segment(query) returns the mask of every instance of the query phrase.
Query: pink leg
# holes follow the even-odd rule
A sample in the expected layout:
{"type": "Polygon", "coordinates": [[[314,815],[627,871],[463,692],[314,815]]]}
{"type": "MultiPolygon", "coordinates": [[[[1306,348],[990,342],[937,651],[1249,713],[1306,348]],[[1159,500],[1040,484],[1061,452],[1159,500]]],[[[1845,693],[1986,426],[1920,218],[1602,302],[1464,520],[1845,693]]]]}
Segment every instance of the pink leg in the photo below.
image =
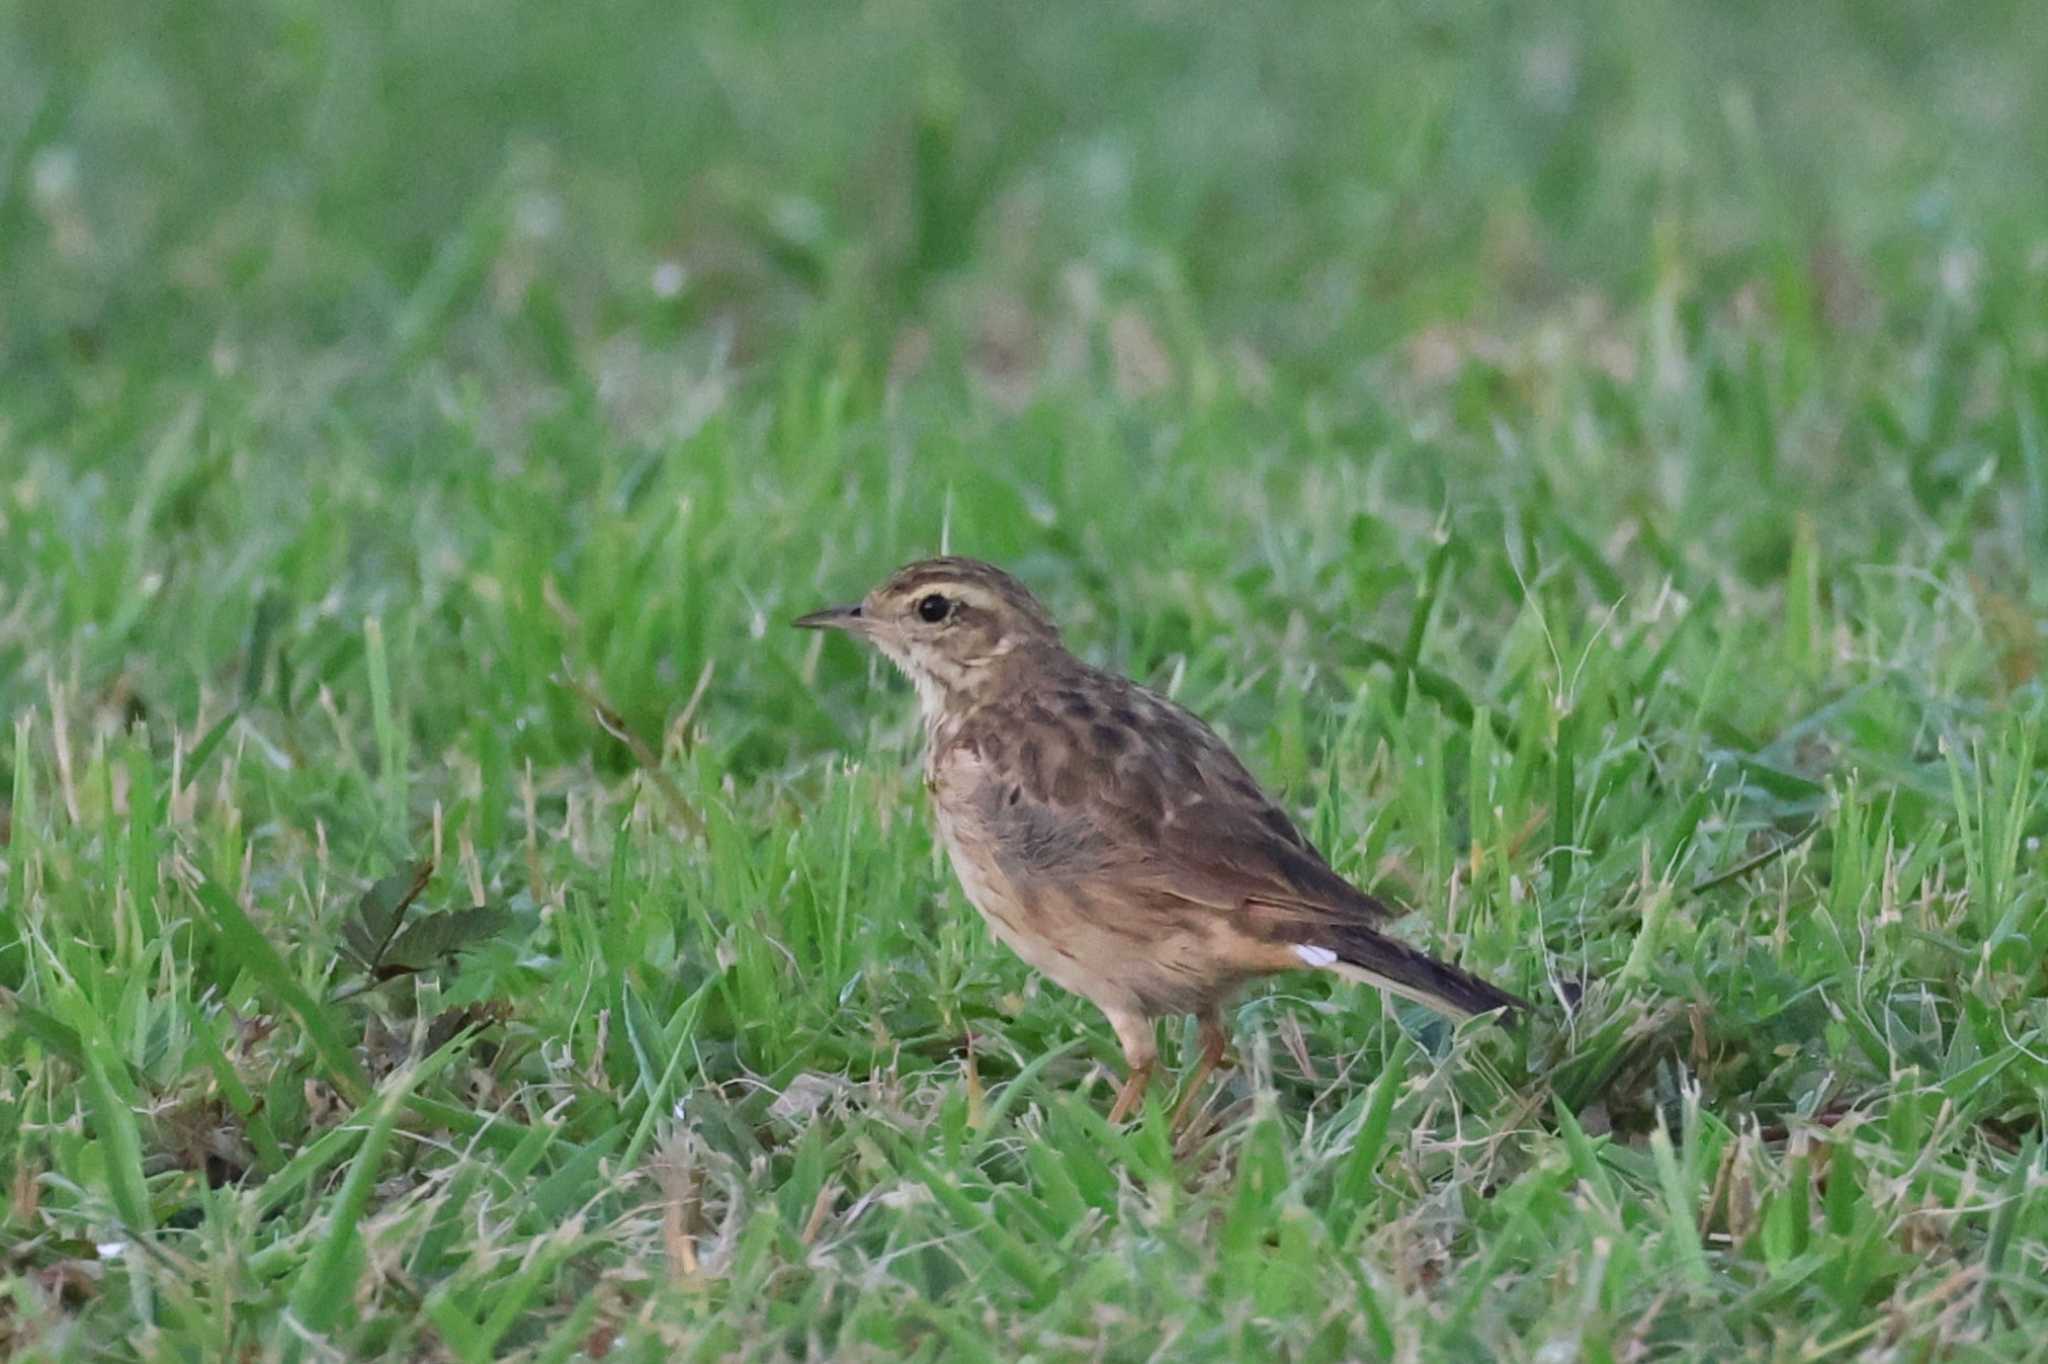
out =
{"type": "Polygon", "coordinates": [[[1130,1069],[1107,1119],[1112,1125],[1119,1124],[1136,1111],[1146,1092],[1153,1072],[1157,1054],[1155,1031],[1151,1020],[1135,1013],[1115,1012],[1104,1010],[1122,1045],[1130,1069]]]}
{"type": "Polygon", "coordinates": [[[1208,1079],[1222,1061],[1228,1046],[1228,1037],[1220,1010],[1212,1008],[1203,1015],[1200,1025],[1201,1054],[1187,1081],[1184,1095],[1174,1114],[1172,1130],[1176,1136],[1182,1132],[1197,1110],[1197,1100],[1203,1093],[1208,1079]]]}

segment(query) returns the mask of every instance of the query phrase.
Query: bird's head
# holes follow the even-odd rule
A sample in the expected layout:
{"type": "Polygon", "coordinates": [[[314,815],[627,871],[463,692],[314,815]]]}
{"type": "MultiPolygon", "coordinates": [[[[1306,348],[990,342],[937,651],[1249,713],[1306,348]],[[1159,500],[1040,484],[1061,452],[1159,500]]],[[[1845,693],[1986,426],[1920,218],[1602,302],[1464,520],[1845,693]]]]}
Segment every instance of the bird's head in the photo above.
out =
{"type": "Polygon", "coordinates": [[[1059,632],[1046,611],[1017,579],[985,562],[961,557],[944,557],[917,561],[898,570],[856,604],[816,611],[793,622],[798,628],[841,629],[875,645],[911,679],[928,714],[949,702],[969,698],[993,682],[1007,661],[1022,651],[1042,646],[1060,647],[1059,632]]]}

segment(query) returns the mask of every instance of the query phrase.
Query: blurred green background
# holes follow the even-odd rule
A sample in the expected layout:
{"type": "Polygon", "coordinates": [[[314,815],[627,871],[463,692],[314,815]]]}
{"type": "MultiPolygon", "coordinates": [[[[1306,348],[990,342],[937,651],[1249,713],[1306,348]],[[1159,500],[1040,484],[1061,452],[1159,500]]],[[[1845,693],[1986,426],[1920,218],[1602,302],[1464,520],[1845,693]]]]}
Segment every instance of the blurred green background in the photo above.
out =
{"type": "Polygon", "coordinates": [[[2048,25],[2028,0],[1758,3],[814,4],[0,0],[0,1111],[0,1345],[22,1357],[424,1357],[1151,1357],[1164,1321],[1182,1357],[1819,1357],[2038,1349],[2048,1208],[2039,1173],[2048,929],[2038,733],[2048,462],[2048,25]],[[933,853],[914,781],[908,701],[871,661],[782,624],[942,545],[1003,562],[1039,589],[1084,655],[1169,690],[1221,726],[1346,873],[1416,907],[1416,937],[1545,1004],[1529,1034],[1455,1039],[1370,994],[1312,982],[1253,997],[1213,1140],[1176,1160],[1160,1123],[1103,1127],[1103,1024],[990,944],[933,853]],[[434,857],[416,912],[493,907],[389,980],[345,954],[351,927],[394,908],[375,880],[434,857]]]}
{"type": "MultiPolygon", "coordinates": [[[[1579,537],[1639,593],[1683,559],[1768,584],[1789,562],[1798,507],[1844,552],[1890,558],[1925,523],[1960,548],[1985,516],[2048,532],[2036,422],[2042,388],[2044,36],[2023,5],[1347,6],[751,6],[164,5],[141,22],[119,5],[9,5],[0,59],[5,457],[42,506],[13,525],[51,589],[0,648],[9,675],[53,651],[101,686],[126,669],[189,723],[196,689],[247,636],[249,603],[222,603],[221,575],[344,620],[402,599],[447,607],[480,553],[567,577],[598,552],[606,509],[682,495],[700,514],[655,581],[585,605],[620,704],[639,718],[750,618],[841,593],[941,538],[998,558],[1044,554],[1112,600],[1126,578],[1271,570],[1308,470],[1372,462],[1376,496],[1499,544],[1501,485],[1568,502],[1579,537]],[[1279,506],[1248,507],[1236,484],[1277,483],[1279,506]],[[1160,534],[1154,513],[1194,505],[1209,514],[1160,534]],[[694,598],[705,574],[741,590],[694,598]]],[[[737,700],[755,663],[740,650],[713,684],[737,700]]],[[[1374,540],[1349,565],[1369,579],[1401,551],[1374,540]]]]}

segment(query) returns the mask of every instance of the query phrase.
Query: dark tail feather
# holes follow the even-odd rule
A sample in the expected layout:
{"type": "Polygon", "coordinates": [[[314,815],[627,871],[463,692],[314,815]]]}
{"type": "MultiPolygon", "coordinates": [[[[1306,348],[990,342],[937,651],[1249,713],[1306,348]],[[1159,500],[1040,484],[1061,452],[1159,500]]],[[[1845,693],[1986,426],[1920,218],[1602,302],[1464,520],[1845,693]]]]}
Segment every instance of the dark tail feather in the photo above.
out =
{"type": "Polygon", "coordinates": [[[1502,1009],[1518,1012],[1529,1010],[1529,1003],[1463,970],[1437,960],[1415,948],[1363,927],[1343,926],[1327,933],[1326,940],[1338,959],[1329,969],[1416,1001],[1453,1017],[1472,1017],[1502,1009]]]}

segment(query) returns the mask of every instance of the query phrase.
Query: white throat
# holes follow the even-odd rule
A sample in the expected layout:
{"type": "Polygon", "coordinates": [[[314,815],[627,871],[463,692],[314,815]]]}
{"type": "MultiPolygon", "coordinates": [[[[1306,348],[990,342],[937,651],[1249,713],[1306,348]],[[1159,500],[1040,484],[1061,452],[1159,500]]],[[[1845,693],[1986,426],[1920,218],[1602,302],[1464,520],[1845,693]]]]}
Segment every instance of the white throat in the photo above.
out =
{"type": "Polygon", "coordinates": [[[920,712],[928,732],[934,730],[945,710],[945,691],[934,675],[925,670],[906,667],[903,670],[912,682],[918,699],[920,712]]]}
{"type": "Polygon", "coordinates": [[[883,652],[902,674],[912,682],[918,701],[920,714],[928,734],[932,733],[945,711],[946,690],[936,675],[926,667],[914,665],[904,650],[884,642],[880,646],[883,652]]]}

